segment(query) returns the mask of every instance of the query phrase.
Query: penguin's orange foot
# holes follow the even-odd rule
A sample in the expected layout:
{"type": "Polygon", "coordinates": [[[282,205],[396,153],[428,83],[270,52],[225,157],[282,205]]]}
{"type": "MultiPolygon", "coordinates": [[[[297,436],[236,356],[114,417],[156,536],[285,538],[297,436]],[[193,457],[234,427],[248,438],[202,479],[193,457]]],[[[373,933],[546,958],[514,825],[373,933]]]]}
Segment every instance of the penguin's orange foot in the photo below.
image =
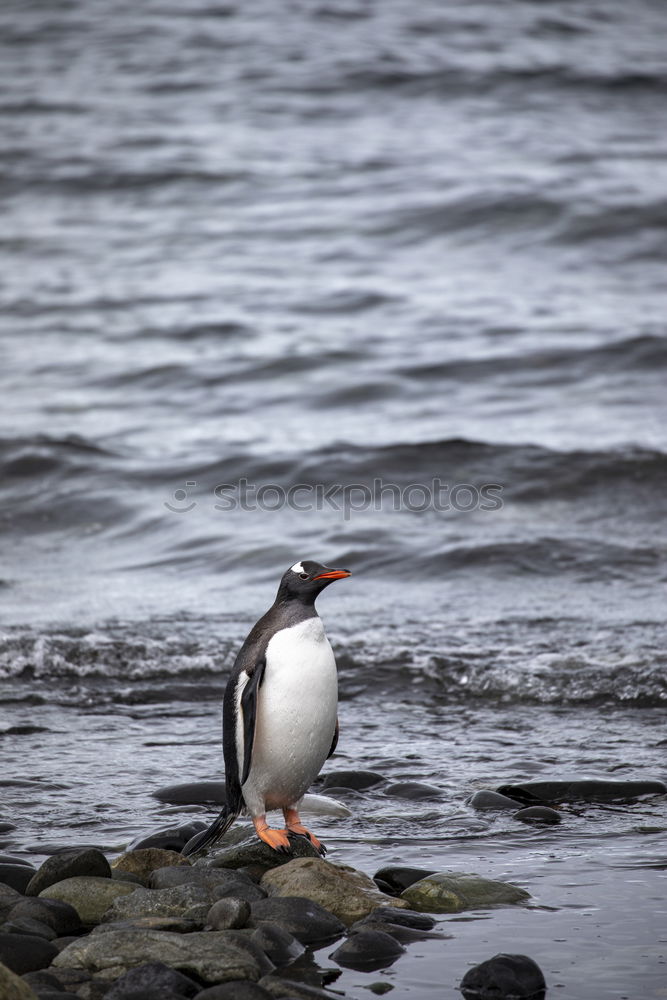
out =
{"type": "Polygon", "coordinates": [[[300,836],[304,836],[323,857],[326,853],[326,848],[324,844],[301,823],[300,818],[297,811],[292,809],[284,810],[287,832],[300,836]]]}
{"type": "Polygon", "coordinates": [[[253,821],[257,835],[261,840],[275,850],[281,852],[290,853],[291,849],[287,830],[283,829],[281,830],[270,828],[266,822],[265,817],[255,817],[253,821]]]}

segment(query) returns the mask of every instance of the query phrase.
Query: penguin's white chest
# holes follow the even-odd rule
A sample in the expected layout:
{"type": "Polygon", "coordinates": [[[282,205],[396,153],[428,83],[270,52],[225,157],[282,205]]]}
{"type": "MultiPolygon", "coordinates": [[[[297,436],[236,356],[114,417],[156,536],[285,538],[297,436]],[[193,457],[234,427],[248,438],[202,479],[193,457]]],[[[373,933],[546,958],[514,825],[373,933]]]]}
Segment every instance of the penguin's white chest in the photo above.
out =
{"type": "Polygon", "coordinates": [[[303,796],[321,770],[330,750],[336,725],[337,703],[337,674],[334,656],[319,616],[275,633],[267,646],[264,676],[258,695],[256,724],[250,772],[242,790],[246,804],[253,815],[260,814],[267,809],[293,805],[303,796]]]}

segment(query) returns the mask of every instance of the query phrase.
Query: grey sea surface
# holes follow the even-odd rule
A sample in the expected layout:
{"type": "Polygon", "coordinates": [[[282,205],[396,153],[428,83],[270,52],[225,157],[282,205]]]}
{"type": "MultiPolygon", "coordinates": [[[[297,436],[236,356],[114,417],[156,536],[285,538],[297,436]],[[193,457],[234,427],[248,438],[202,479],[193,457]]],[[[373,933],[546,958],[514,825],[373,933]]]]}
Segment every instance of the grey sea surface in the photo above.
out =
{"type": "Polygon", "coordinates": [[[160,804],[150,793],[163,785],[221,777],[219,701],[236,649],[271,601],[281,573],[300,557],[352,569],[318,603],[341,668],[341,743],[330,767],[371,768],[393,781],[418,780],[442,789],[433,801],[399,799],[379,789],[348,799],[350,818],[311,817],[336,859],[372,872],[389,863],[464,870],[515,881],[532,893],[532,905],[442,918],[449,939],[413,944],[389,971],[368,975],[345,971],[333,986],[359,998],[378,977],[413,997],[453,997],[468,966],[503,950],[526,952],[543,967],[550,996],[586,1000],[664,996],[667,802],[661,797],[621,804],[565,806],[559,827],[528,828],[505,814],[475,813],[465,802],[474,790],[533,778],[665,779],[665,631],[667,446],[665,333],[667,13],[655,0],[572,2],[221,2],[26,0],[0,9],[0,601],[0,742],[3,764],[0,847],[38,861],[59,846],[94,842],[112,853],[142,834],[207,811],[160,804]]]}

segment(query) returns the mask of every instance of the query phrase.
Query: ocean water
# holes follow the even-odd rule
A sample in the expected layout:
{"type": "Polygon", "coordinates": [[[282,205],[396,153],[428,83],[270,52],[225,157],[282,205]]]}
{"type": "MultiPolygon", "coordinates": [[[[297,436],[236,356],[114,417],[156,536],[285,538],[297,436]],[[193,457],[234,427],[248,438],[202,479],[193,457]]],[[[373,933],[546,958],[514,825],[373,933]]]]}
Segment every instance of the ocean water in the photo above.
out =
{"type": "MultiPolygon", "coordinates": [[[[353,571],[318,602],[340,666],[342,736],[334,766],[364,767],[441,788],[434,802],[405,801],[374,791],[352,802],[350,819],[312,818],[335,859],[372,870],[387,862],[458,868],[518,881],[534,895],[534,906],[445,921],[455,939],[414,945],[385,976],[404,996],[452,996],[468,965],[505,949],[528,952],[543,967],[551,995],[578,1000],[665,995],[665,799],[565,810],[561,826],[539,831],[465,805],[471,791],[533,777],[665,778],[666,389],[665,9],[659,2],[373,2],[119,3],[23,1],[0,10],[0,535],[0,733],[4,764],[2,847],[38,860],[59,844],[95,843],[111,849],[199,810],[161,805],[149,793],[165,784],[220,776],[219,701],[236,650],[294,560],[312,558],[353,571]]],[[[360,998],[369,979],[345,971],[337,985],[360,998]]]]}

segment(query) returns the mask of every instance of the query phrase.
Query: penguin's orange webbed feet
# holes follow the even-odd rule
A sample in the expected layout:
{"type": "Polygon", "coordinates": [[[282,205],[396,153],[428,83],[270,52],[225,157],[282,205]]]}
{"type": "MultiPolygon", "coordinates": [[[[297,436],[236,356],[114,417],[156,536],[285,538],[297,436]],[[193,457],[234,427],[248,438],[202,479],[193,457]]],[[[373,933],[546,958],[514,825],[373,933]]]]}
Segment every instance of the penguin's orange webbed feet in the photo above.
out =
{"type": "Polygon", "coordinates": [[[297,811],[292,809],[284,810],[287,832],[307,838],[322,857],[326,854],[326,847],[322,842],[301,823],[300,818],[297,811]]]}
{"type": "Polygon", "coordinates": [[[264,816],[253,818],[253,821],[257,835],[262,841],[275,850],[281,852],[290,853],[290,845],[288,833],[286,829],[279,830],[269,827],[264,816]]]}

